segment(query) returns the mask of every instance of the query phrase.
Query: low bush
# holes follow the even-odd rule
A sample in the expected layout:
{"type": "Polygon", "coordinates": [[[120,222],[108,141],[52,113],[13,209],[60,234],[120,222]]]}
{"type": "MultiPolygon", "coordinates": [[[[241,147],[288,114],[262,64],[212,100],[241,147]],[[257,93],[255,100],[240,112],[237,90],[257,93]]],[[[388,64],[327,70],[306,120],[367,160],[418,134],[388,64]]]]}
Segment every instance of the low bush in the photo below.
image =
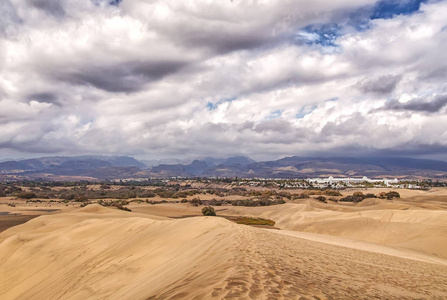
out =
{"type": "MultiPolygon", "coordinates": [[[[120,200],[116,201],[109,201],[99,200],[97,203],[103,206],[108,206],[115,207],[121,210],[128,211],[130,212],[131,210],[123,205],[128,205],[128,201],[124,201],[120,200]]],[[[81,207],[91,203],[85,202],[84,201],[81,205],[81,207]]]]}
{"type": "Polygon", "coordinates": [[[323,191],[323,194],[327,196],[342,196],[342,195],[339,191],[331,190],[327,190],[323,191]]]}
{"type": "Polygon", "coordinates": [[[327,203],[327,201],[326,197],[322,196],[319,196],[315,198],[317,200],[322,202],[327,203]]]}
{"type": "Polygon", "coordinates": [[[340,199],[339,201],[346,202],[350,202],[357,203],[363,201],[364,199],[371,198],[377,198],[376,195],[375,195],[371,193],[366,194],[366,195],[361,192],[356,192],[352,194],[354,195],[350,195],[340,199]]]}
{"type": "Polygon", "coordinates": [[[216,216],[216,214],[214,208],[210,206],[206,206],[202,208],[202,214],[205,216],[216,216]]]}
{"type": "Polygon", "coordinates": [[[209,203],[210,205],[215,206],[220,206],[224,204],[225,202],[222,200],[218,200],[213,198],[209,203]]]}
{"type": "Polygon", "coordinates": [[[202,205],[202,201],[198,198],[194,198],[188,202],[190,203],[190,204],[194,206],[197,206],[202,205]]]}
{"type": "Polygon", "coordinates": [[[264,206],[277,205],[286,203],[284,200],[280,199],[279,200],[263,199],[256,200],[252,199],[245,199],[241,200],[235,200],[230,203],[234,206],[240,206],[253,207],[264,206]]]}
{"type": "Polygon", "coordinates": [[[21,192],[17,194],[17,198],[24,199],[30,199],[35,198],[38,196],[35,193],[31,192],[21,192]]]}
{"type": "Polygon", "coordinates": [[[400,194],[399,193],[394,191],[392,191],[385,193],[386,192],[381,192],[378,197],[381,199],[384,199],[391,200],[395,198],[400,198],[400,194]]]}
{"type": "Polygon", "coordinates": [[[391,200],[395,198],[400,198],[400,194],[399,193],[394,191],[389,191],[391,192],[386,193],[386,198],[389,200],[391,200]]]}
{"type": "Polygon", "coordinates": [[[233,221],[239,224],[250,225],[259,225],[274,226],[275,224],[276,223],[272,220],[260,218],[243,217],[239,217],[233,220],[233,221]]]}

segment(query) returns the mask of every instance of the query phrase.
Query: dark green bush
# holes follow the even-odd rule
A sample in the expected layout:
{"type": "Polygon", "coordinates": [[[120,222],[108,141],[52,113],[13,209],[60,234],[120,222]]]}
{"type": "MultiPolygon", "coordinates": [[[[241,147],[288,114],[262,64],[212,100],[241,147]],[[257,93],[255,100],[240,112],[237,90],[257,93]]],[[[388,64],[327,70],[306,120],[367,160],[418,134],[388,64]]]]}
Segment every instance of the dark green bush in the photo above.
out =
{"type": "Polygon", "coordinates": [[[205,216],[216,216],[216,214],[214,208],[210,206],[204,206],[202,210],[202,214],[205,216]]]}
{"type": "Polygon", "coordinates": [[[198,198],[194,198],[188,202],[194,206],[197,206],[202,205],[202,201],[198,198]]]}
{"type": "MultiPolygon", "coordinates": [[[[115,207],[121,210],[128,211],[130,212],[131,210],[123,205],[128,205],[128,201],[122,200],[113,201],[109,201],[99,200],[97,203],[103,206],[110,206],[115,207]]],[[[90,203],[87,202],[85,202],[81,204],[81,208],[82,207],[86,205],[90,203]]]]}
{"type": "Polygon", "coordinates": [[[31,192],[21,192],[17,194],[17,197],[21,199],[30,199],[35,198],[37,197],[35,193],[31,192]]]}
{"type": "Polygon", "coordinates": [[[329,196],[341,196],[343,195],[339,192],[334,190],[325,190],[323,193],[324,195],[329,196]]]}
{"type": "Polygon", "coordinates": [[[367,198],[377,198],[377,196],[376,195],[371,193],[368,193],[364,195],[365,200],[367,198]]]}
{"type": "Polygon", "coordinates": [[[224,202],[223,200],[218,200],[213,198],[209,203],[210,203],[210,205],[216,206],[220,206],[225,203],[224,202]]]}
{"type": "Polygon", "coordinates": [[[326,197],[323,196],[319,196],[314,199],[317,199],[319,201],[326,203],[327,203],[327,201],[326,197]]]}
{"type": "Polygon", "coordinates": [[[391,191],[385,194],[387,199],[390,200],[392,200],[394,198],[400,198],[400,194],[399,193],[394,191],[391,191]]]}

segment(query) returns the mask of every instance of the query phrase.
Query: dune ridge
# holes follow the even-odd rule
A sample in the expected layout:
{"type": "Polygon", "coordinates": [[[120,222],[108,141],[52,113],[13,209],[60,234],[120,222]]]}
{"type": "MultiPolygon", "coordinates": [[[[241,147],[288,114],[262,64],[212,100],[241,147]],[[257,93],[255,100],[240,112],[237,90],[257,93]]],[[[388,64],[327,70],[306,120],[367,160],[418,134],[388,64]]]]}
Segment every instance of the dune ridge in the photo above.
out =
{"type": "Polygon", "coordinates": [[[207,299],[211,298],[220,299],[297,299],[301,297],[338,298],[378,297],[383,298],[422,298],[447,297],[447,267],[444,265],[367,251],[285,235],[233,223],[222,218],[212,217],[199,217],[171,220],[165,218],[125,212],[93,205],[71,212],[38,217],[22,225],[14,227],[0,234],[0,299],[207,299]]]}
{"type": "MultiPolygon", "coordinates": [[[[101,299],[143,299],[149,294],[161,295],[160,286],[163,290],[180,280],[189,283],[193,290],[196,273],[206,273],[208,268],[226,263],[225,249],[233,244],[229,238],[232,231],[227,229],[234,224],[220,225],[229,221],[216,218],[199,218],[183,220],[155,220],[145,217],[134,217],[130,214],[104,208],[93,207],[73,213],[39,217],[34,221],[20,226],[22,231],[10,233],[8,229],[0,237],[2,241],[0,245],[0,298],[5,299],[55,299],[59,298],[70,299],[92,298],[101,299]],[[210,255],[215,247],[221,248],[223,252],[219,256],[210,255]],[[194,266],[190,267],[190,260],[201,265],[201,269],[196,271],[194,266]],[[211,236],[221,238],[214,243],[207,243],[211,236]]],[[[217,277],[222,275],[216,272],[217,277]]]]}
{"type": "Polygon", "coordinates": [[[276,222],[276,226],[284,230],[296,231],[336,236],[349,239],[363,241],[412,250],[447,259],[447,211],[443,210],[413,209],[404,210],[395,208],[401,204],[395,203],[384,204],[380,201],[378,205],[373,205],[366,208],[357,206],[353,207],[321,204],[315,202],[307,201],[303,203],[288,203],[281,206],[246,208],[242,207],[230,208],[224,212],[229,215],[246,215],[271,219],[276,222]]]}

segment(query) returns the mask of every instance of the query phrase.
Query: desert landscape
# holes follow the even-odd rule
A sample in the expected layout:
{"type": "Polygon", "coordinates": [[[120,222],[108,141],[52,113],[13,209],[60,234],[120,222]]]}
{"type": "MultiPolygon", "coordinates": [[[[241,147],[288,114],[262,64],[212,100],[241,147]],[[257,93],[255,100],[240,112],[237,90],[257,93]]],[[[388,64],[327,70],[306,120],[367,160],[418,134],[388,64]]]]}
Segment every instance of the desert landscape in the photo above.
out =
{"type": "Polygon", "coordinates": [[[447,0],[358,0],[330,1],[262,0],[181,1],[173,0],[0,0],[0,300],[51,300],[248,299],[265,300],[288,299],[447,299],[447,0]]]}
{"type": "MultiPolygon", "coordinates": [[[[128,211],[102,206],[94,201],[87,205],[76,203],[56,203],[45,200],[40,203],[3,197],[10,205],[0,205],[2,230],[0,234],[0,299],[345,299],[349,298],[408,299],[441,299],[447,296],[447,188],[433,188],[427,191],[399,189],[401,198],[391,200],[375,198],[366,199],[356,204],[332,201],[322,202],[312,197],[288,200],[283,204],[255,207],[227,205],[214,206],[217,216],[202,216],[203,205],[195,205],[170,199],[156,204],[134,201],[127,204],[128,211]],[[240,216],[274,221],[275,226],[249,226],[231,221],[240,216]]],[[[359,192],[360,188],[341,191],[344,196],[359,192]]],[[[368,193],[379,193],[393,189],[368,189],[368,193]]],[[[213,196],[199,194],[202,201],[213,196]]]]}

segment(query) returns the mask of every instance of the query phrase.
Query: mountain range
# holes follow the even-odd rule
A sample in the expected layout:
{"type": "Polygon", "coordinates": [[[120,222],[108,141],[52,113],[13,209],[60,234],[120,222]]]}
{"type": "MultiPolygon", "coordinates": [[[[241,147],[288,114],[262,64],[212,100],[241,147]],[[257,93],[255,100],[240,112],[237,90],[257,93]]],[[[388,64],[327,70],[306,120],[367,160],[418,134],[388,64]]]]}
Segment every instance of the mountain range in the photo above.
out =
{"type": "Polygon", "coordinates": [[[130,156],[58,156],[0,162],[0,179],[16,178],[21,179],[32,179],[45,178],[57,180],[58,176],[73,177],[77,176],[100,180],[110,179],[141,178],[155,177],[159,178],[174,177],[235,177],[250,178],[254,177],[269,178],[303,178],[323,176],[333,176],[346,177],[367,176],[373,178],[391,177],[408,178],[432,178],[436,179],[447,178],[447,162],[436,160],[420,159],[397,157],[309,157],[293,156],[271,161],[257,162],[250,158],[243,156],[230,157],[225,159],[208,157],[191,161],[187,163],[156,163],[156,161],[140,161],[130,156]]]}

